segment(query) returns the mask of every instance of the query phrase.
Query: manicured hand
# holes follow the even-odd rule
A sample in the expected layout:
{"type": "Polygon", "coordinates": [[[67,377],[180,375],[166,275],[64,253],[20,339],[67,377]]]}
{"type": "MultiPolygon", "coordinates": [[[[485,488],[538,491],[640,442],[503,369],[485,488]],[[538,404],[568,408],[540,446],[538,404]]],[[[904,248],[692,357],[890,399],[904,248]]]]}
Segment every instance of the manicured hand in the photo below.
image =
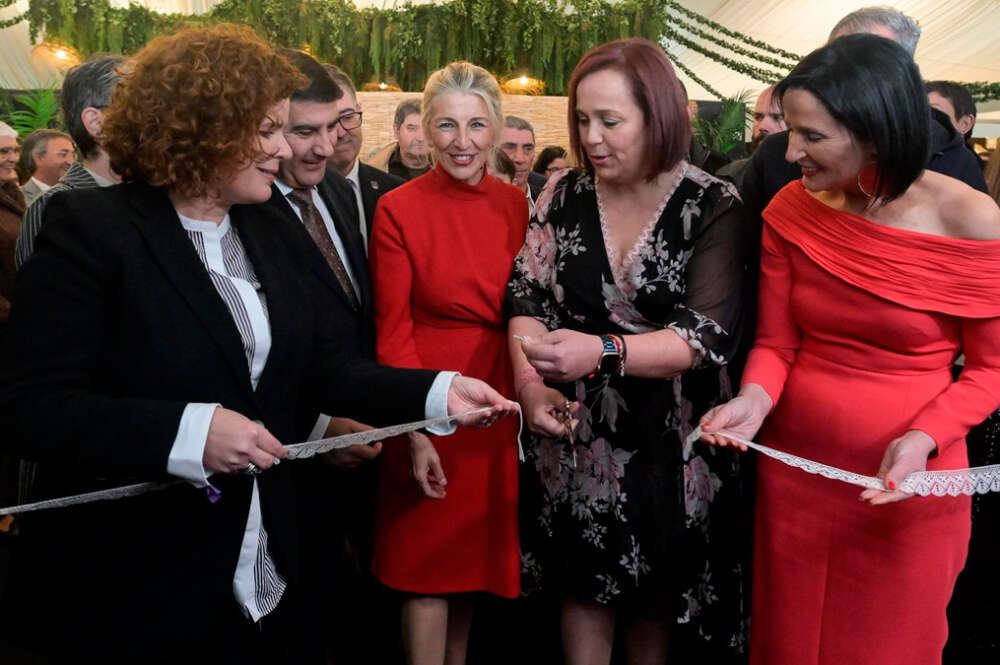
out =
{"type": "Polygon", "coordinates": [[[738,396],[727,402],[708,411],[699,422],[703,433],[701,440],[707,443],[723,447],[731,446],[743,451],[747,451],[747,446],[718,434],[721,430],[746,440],[752,440],[757,434],[773,404],[769,395],[757,384],[749,384],[743,387],[738,396]]]}
{"type": "Polygon", "coordinates": [[[566,329],[558,329],[539,336],[526,337],[522,342],[522,348],[528,361],[543,378],[560,383],[574,381],[595,371],[603,351],[603,343],[600,337],[566,329]]]}
{"type": "MultiPolygon", "coordinates": [[[[382,450],[383,443],[379,441],[369,445],[365,444],[358,444],[321,454],[322,459],[333,466],[344,468],[354,468],[377,457],[382,450]]],[[[372,426],[347,418],[332,418],[323,436],[327,438],[371,430],[372,426]]]]}
{"type": "Polygon", "coordinates": [[[860,501],[866,501],[872,505],[880,505],[908,499],[913,495],[897,489],[910,473],[926,470],[927,457],[938,447],[933,438],[920,430],[911,430],[890,443],[884,455],[877,477],[883,480],[886,490],[866,489],[858,497],[860,501]]]}
{"type": "Polygon", "coordinates": [[[214,412],[206,441],[202,464],[208,473],[243,473],[251,462],[262,471],[271,467],[277,459],[285,458],[287,452],[280,442],[263,426],[254,422],[237,412],[219,407],[214,412]]]}

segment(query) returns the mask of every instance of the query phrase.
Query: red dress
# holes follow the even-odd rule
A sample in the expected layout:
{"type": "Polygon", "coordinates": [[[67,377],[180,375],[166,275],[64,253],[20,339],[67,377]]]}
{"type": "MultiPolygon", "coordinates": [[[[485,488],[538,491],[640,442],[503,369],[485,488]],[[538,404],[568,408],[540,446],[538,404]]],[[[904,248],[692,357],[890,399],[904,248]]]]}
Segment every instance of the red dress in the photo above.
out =
{"type": "MultiPolygon", "coordinates": [[[[515,257],[523,243],[528,219],[527,202],[523,192],[486,174],[477,186],[463,185],[438,168],[381,197],[376,213],[370,250],[374,288],[378,362],[394,366],[454,370],[487,382],[508,397],[514,397],[502,302],[515,257]]],[[[520,594],[520,564],[517,511],[517,421],[508,417],[487,430],[461,428],[451,436],[431,438],[439,454],[447,482],[445,499],[426,499],[411,476],[407,441],[388,441],[383,450],[376,500],[372,572],[388,587],[423,594],[486,591],[510,598],[520,594]]]]}
{"type": "MultiPolygon", "coordinates": [[[[814,198],[796,181],[783,188],[764,213],[759,328],[742,382],[761,384],[777,403],[758,439],[766,445],[861,474],[876,475],[888,443],[913,428],[934,437],[940,453],[928,461],[928,470],[968,467],[964,436],[997,408],[1000,398],[1000,241],[959,240],[888,227],[830,208],[814,198]],[[966,353],[967,365],[959,381],[953,382],[949,370],[959,351],[966,353]]],[[[938,665],[947,636],[946,607],[966,556],[970,531],[970,497],[917,497],[877,508],[856,500],[862,489],[808,474],[765,457],[759,458],[751,633],[751,662],[762,665],[938,665]]]]}

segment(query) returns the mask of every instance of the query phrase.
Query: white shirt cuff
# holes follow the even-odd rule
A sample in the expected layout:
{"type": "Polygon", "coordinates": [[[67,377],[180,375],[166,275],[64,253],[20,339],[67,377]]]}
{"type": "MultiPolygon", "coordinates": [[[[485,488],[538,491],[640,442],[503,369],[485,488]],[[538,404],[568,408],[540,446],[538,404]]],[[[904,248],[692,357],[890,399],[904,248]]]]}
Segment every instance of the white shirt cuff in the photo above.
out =
{"type": "MultiPolygon", "coordinates": [[[[429,419],[443,417],[448,415],[448,409],[447,400],[453,378],[460,373],[452,371],[443,371],[438,373],[428,392],[425,403],[425,418],[429,419]]],[[[457,428],[455,421],[450,423],[428,427],[427,431],[432,434],[439,435],[451,435],[457,428]]]]}
{"type": "Polygon", "coordinates": [[[216,408],[222,404],[188,403],[182,414],[175,439],[168,457],[167,472],[183,479],[197,487],[206,487],[209,483],[203,464],[204,451],[212,419],[216,408]]]}
{"type": "Polygon", "coordinates": [[[307,441],[316,441],[325,438],[326,431],[332,418],[328,415],[320,413],[314,426],[308,436],[307,441]]]}

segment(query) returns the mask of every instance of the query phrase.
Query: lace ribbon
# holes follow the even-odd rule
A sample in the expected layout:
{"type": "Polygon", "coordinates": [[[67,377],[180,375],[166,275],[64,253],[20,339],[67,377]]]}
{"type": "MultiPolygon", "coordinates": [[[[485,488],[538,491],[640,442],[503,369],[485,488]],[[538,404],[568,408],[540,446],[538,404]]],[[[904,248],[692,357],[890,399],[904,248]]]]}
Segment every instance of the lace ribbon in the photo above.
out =
{"type": "MultiPolygon", "coordinates": [[[[960,469],[913,472],[899,485],[899,490],[921,496],[952,496],[982,494],[1000,491],[1000,464],[960,469]]],[[[867,488],[886,490],[882,479],[851,472],[774,449],[721,431],[719,435],[748,447],[792,467],[828,478],[867,488]]],[[[687,443],[691,444],[703,435],[699,426],[687,438],[687,443]]]]}

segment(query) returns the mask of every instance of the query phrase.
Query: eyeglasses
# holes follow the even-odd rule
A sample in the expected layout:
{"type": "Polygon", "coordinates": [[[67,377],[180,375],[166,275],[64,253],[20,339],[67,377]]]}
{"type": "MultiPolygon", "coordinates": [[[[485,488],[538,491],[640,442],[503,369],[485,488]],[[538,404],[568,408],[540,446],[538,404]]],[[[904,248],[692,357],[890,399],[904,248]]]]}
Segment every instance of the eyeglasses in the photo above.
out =
{"type": "Polygon", "coordinates": [[[359,128],[362,124],[362,112],[350,111],[339,116],[338,122],[344,130],[348,131],[359,128]]]}

